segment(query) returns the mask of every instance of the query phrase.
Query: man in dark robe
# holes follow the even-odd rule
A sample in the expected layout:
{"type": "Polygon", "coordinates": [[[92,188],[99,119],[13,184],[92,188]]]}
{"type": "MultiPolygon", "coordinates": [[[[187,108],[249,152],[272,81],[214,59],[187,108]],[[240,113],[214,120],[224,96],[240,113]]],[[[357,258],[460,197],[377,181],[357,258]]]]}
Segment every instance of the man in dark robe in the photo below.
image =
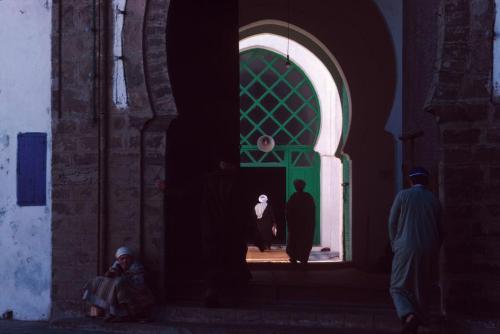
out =
{"type": "Polygon", "coordinates": [[[287,251],[291,263],[296,263],[299,261],[304,264],[308,262],[310,252],[312,248],[315,228],[315,205],[313,197],[308,193],[304,191],[306,184],[303,180],[296,179],[294,183],[296,191],[289,199],[286,206],[286,218],[288,230],[287,251]]]}
{"type": "Polygon", "coordinates": [[[397,195],[392,206],[389,219],[389,237],[394,254],[390,287],[390,291],[397,313],[403,324],[402,333],[417,333],[418,325],[427,323],[428,317],[428,300],[433,281],[433,272],[436,268],[440,245],[443,238],[441,223],[441,209],[440,202],[433,193],[426,188],[429,174],[424,168],[418,167],[409,172],[412,188],[400,191],[397,195]]]}
{"type": "Polygon", "coordinates": [[[219,170],[207,175],[203,182],[203,194],[201,215],[203,253],[207,285],[205,297],[205,303],[207,307],[218,307],[227,302],[231,303],[236,302],[251,277],[246,261],[247,244],[246,243],[249,229],[248,224],[238,213],[242,211],[240,201],[241,197],[237,166],[227,161],[220,161],[219,170]]]}

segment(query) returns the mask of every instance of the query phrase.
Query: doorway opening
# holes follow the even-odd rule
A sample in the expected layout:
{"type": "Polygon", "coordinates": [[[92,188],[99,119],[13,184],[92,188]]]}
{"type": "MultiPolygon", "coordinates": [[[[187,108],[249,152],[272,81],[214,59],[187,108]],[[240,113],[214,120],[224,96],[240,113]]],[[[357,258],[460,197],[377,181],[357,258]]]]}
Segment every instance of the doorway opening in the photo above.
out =
{"type": "Polygon", "coordinates": [[[263,194],[268,197],[268,205],[271,207],[274,214],[277,226],[277,233],[273,241],[273,246],[278,247],[285,245],[286,241],[285,205],[286,203],[286,168],[274,167],[267,168],[241,168],[240,171],[243,180],[243,188],[245,192],[243,195],[245,203],[249,203],[248,210],[250,213],[250,219],[255,219],[254,207],[258,202],[258,197],[263,194]]]}
{"type": "Polygon", "coordinates": [[[314,236],[314,245],[311,255],[322,250],[328,253],[327,256],[338,260],[350,260],[350,191],[343,185],[349,185],[349,158],[342,153],[342,146],[345,141],[348,129],[349,109],[346,86],[341,82],[337,82],[321,60],[305,47],[294,41],[272,33],[258,33],[254,35],[248,35],[240,41],[240,167],[249,168],[282,167],[286,170],[286,200],[294,193],[293,181],[298,178],[306,181],[306,190],[313,196],[316,206],[316,226],[314,236]],[[271,136],[276,144],[271,152],[260,152],[256,144],[260,136],[271,136]],[[286,50],[290,50],[289,58],[286,50]]]}

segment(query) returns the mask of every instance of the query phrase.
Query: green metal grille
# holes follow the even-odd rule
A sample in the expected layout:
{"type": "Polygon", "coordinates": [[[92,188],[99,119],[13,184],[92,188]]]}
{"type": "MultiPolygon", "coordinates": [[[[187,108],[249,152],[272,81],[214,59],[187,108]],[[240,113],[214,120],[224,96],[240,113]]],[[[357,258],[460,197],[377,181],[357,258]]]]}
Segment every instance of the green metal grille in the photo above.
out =
{"type": "Polygon", "coordinates": [[[286,193],[288,199],[294,191],[293,182],[296,178],[306,180],[306,190],[315,198],[316,206],[316,228],[314,240],[314,244],[319,244],[320,238],[320,182],[319,178],[320,160],[318,153],[314,151],[314,147],[320,127],[320,109],[317,95],[313,86],[305,74],[296,64],[292,63],[288,66],[284,57],[276,53],[259,48],[246,51],[240,54],[240,165],[244,167],[286,167],[286,193]],[[275,141],[275,148],[270,152],[262,152],[257,149],[257,139],[263,135],[272,136],[275,141]]]}
{"type": "MultiPolygon", "coordinates": [[[[319,102],[315,91],[311,83],[301,69],[295,64],[286,65],[286,58],[276,53],[262,49],[251,49],[240,54],[240,143],[244,149],[254,148],[259,137],[263,135],[269,135],[273,137],[277,147],[292,146],[307,146],[312,148],[316,140],[320,125],[319,102]]],[[[274,151],[259,157],[246,157],[251,161],[265,162],[266,156],[279,160],[274,151]]]]}

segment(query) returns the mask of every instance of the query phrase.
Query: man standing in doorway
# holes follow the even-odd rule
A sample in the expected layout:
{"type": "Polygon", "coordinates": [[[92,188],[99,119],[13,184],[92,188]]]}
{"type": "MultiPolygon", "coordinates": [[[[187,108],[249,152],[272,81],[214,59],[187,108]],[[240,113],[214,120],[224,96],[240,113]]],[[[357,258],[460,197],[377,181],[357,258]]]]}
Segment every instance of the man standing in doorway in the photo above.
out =
{"type": "Polygon", "coordinates": [[[398,316],[402,320],[403,328],[402,333],[416,333],[420,324],[425,324],[428,319],[428,305],[429,295],[433,280],[433,270],[436,266],[439,253],[439,249],[443,236],[441,224],[441,207],[438,199],[427,187],[429,180],[429,173],[424,168],[418,167],[411,170],[409,174],[412,188],[400,191],[397,195],[392,206],[389,219],[389,237],[394,254],[391,277],[390,291],[398,316]]]}
{"type": "Polygon", "coordinates": [[[294,181],[296,192],[291,196],[286,205],[286,218],[288,230],[288,234],[287,247],[286,251],[290,258],[290,262],[295,264],[298,260],[303,264],[307,264],[313,244],[315,225],[315,205],[313,197],[309,193],[304,191],[306,184],[303,180],[298,179],[294,181]]]}
{"type": "Polygon", "coordinates": [[[244,291],[251,275],[246,263],[247,241],[249,228],[248,223],[242,217],[241,188],[239,180],[237,164],[227,159],[219,162],[219,169],[207,175],[203,181],[203,193],[201,214],[203,259],[204,259],[207,288],[204,298],[207,307],[219,307],[240,302],[241,295],[244,291]]]}

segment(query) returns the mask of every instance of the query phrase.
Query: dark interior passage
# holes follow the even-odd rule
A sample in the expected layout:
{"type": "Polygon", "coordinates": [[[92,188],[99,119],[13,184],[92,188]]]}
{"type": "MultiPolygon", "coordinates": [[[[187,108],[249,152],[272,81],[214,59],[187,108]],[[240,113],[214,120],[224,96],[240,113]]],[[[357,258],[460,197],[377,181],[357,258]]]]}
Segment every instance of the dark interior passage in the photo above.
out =
{"type": "Polygon", "coordinates": [[[258,202],[259,195],[264,194],[268,197],[268,204],[272,207],[276,220],[278,232],[276,237],[273,243],[283,244],[286,242],[285,223],[286,186],[286,168],[273,167],[275,168],[241,168],[241,173],[243,184],[244,193],[242,195],[248,208],[248,214],[255,222],[255,216],[254,207],[258,202]]]}

